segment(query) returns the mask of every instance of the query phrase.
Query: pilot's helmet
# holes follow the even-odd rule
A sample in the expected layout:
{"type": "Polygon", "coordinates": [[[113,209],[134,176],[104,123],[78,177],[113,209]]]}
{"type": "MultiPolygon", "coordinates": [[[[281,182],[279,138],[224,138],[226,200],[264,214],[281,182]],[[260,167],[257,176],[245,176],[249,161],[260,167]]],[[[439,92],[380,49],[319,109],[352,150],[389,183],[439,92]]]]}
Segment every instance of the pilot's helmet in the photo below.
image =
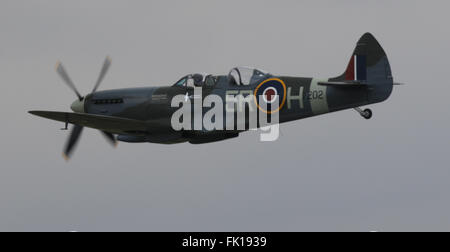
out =
{"type": "Polygon", "coordinates": [[[201,74],[195,74],[192,76],[194,83],[194,85],[198,87],[203,85],[203,75],[201,74]]]}

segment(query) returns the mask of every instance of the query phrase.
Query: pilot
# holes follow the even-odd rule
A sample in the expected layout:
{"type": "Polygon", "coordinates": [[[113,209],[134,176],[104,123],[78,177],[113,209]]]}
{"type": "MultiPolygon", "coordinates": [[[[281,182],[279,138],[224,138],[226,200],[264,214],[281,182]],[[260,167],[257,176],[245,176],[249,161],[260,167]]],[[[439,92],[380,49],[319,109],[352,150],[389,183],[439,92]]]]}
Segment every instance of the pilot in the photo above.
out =
{"type": "Polygon", "coordinates": [[[192,75],[192,78],[194,82],[194,85],[197,87],[201,87],[203,84],[203,75],[201,74],[196,74],[192,75]]]}

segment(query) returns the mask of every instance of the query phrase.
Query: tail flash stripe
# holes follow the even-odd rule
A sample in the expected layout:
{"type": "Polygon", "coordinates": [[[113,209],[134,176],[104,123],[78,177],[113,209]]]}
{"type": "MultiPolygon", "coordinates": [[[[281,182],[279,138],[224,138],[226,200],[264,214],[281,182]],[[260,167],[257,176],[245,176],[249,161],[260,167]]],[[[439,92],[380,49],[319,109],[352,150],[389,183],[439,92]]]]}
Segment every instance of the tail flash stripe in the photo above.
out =
{"type": "Polygon", "coordinates": [[[353,81],[360,80],[367,80],[367,73],[366,56],[364,55],[353,55],[351,58],[346,71],[345,76],[345,80],[353,81]]]}
{"type": "Polygon", "coordinates": [[[355,55],[355,63],[356,68],[355,73],[356,73],[355,80],[367,80],[367,71],[366,60],[366,56],[364,55],[355,55]]]}
{"type": "Polygon", "coordinates": [[[355,80],[355,57],[352,56],[348,65],[345,75],[345,79],[348,80],[355,80]]]}

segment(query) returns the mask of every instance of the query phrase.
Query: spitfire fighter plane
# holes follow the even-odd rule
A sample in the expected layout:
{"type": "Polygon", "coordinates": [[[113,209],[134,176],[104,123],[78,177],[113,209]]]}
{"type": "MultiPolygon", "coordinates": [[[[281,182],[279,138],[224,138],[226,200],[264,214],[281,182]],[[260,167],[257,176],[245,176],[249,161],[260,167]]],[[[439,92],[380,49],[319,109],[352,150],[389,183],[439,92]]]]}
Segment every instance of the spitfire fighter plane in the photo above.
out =
{"type": "MultiPolygon", "coordinates": [[[[344,73],[334,78],[314,78],[278,76],[253,68],[237,67],[232,69],[228,75],[190,74],[183,77],[170,86],[131,88],[101,91],[97,90],[111,64],[110,58],[106,58],[98,79],[91,93],[84,96],[80,94],[61,64],[57,64],[56,70],[62,79],[78,96],[71,106],[72,112],[32,111],[28,113],[64,123],[67,130],[68,124],[74,124],[62,155],[67,159],[70,157],[84,127],[99,129],[114,146],[119,141],[134,143],[145,142],[167,144],[187,142],[194,144],[210,143],[236,137],[245,130],[219,130],[191,129],[175,130],[171,124],[171,118],[177,109],[171,105],[172,99],[179,95],[185,96],[186,100],[203,99],[212,93],[224,99],[228,96],[250,94],[264,99],[254,100],[253,107],[261,112],[269,114],[278,113],[280,123],[301,119],[327,113],[348,109],[355,109],[364,119],[372,118],[372,110],[359,107],[384,101],[390,96],[394,84],[389,62],[384,50],[370,33],[366,33],[359,40],[344,73]],[[202,97],[195,97],[194,88],[202,87],[202,97]],[[277,97],[278,105],[275,110],[269,105],[277,97]]],[[[205,108],[192,113],[207,113],[205,108]]]]}

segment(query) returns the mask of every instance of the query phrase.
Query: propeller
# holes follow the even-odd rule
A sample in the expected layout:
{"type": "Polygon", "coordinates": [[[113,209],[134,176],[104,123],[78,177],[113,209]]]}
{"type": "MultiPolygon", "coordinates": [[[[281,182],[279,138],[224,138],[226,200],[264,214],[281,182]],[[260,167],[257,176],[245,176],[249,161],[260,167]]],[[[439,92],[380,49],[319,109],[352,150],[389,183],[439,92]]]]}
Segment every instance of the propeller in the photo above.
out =
{"type": "Polygon", "coordinates": [[[108,132],[102,131],[101,131],[103,135],[106,139],[113,147],[117,147],[118,142],[117,141],[114,135],[108,132]]]}
{"type": "MultiPolygon", "coordinates": [[[[69,160],[78,142],[84,127],[79,125],[73,125],[72,129],[63,151],[63,155],[64,159],[69,160]]],[[[69,88],[73,90],[78,98],[80,102],[84,101],[84,98],[79,92],[67,73],[61,62],[57,62],[56,67],[56,71],[69,88]]],[[[111,57],[106,57],[101,70],[98,78],[91,93],[95,93],[105,76],[111,64],[111,57]]],[[[102,131],[100,132],[104,135],[108,142],[114,146],[117,146],[117,141],[115,136],[108,132],[102,131]]]]}
{"type": "Polygon", "coordinates": [[[64,81],[76,94],[80,101],[84,99],[83,98],[76,88],[64,68],[61,62],[58,61],[56,65],[56,70],[57,72],[64,81]]]}
{"type": "Polygon", "coordinates": [[[103,79],[107,72],[111,64],[111,59],[108,55],[105,59],[103,66],[100,73],[97,81],[92,91],[93,94],[98,88],[103,79]]]}
{"type": "Polygon", "coordinates": [[[66,161],[68,161],[70,158],[72,152],[77,143],[82,132],[84,127],[83,126],[75,125],[72,128],[72,129],[63,152],[63,156],[66,161]]]}

